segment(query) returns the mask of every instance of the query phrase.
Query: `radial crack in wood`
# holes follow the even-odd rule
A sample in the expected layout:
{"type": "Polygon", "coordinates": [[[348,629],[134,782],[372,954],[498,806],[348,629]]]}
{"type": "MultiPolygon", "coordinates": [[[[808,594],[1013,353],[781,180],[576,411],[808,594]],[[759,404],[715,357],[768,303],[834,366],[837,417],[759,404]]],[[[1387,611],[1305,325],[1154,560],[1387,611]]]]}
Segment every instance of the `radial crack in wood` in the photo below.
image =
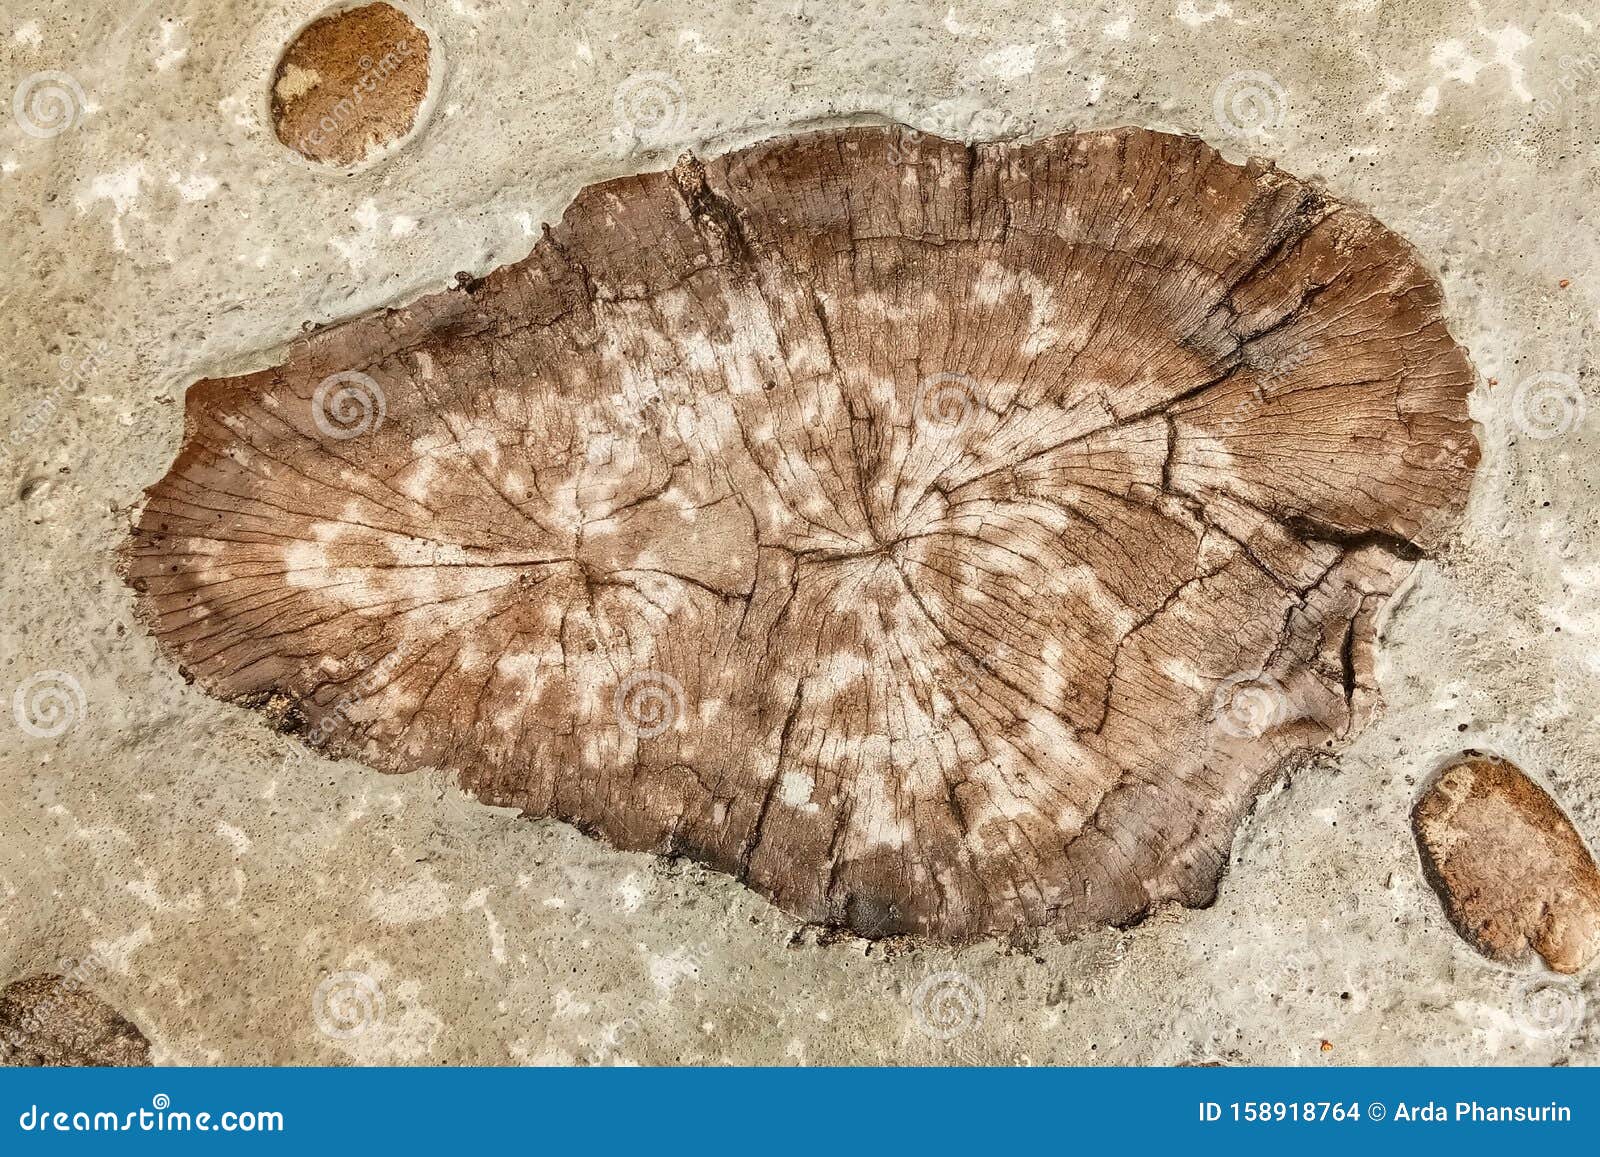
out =
{"type": "Polygon", "coordinates": [[[211,694],[259,706],[322,749],[390,771],[446,767],[483,801],[571,821],[621,847],[690,857],[731,873],[797,917],[874,936],[913,934],[945,940],[1133,921],[1157,902],[1208,903],[1239,820],[1266,776],[1294,753],[1336,745],[1373,709],[1373,622],[1388,595],[1454,525],[1478,457],[1465,401],[1474,377],[1442,322],[1440,290],[1401,240],[1365,215],[1264,164],[1231,165],[1201,141],[1131,128],[976,148],[892,128],[810,133],[587,188],[526,259],[453,291],[309,336],[275,369],[192,387],[184,450],[144,507],[124,562],[153,632],[211,694]]]}

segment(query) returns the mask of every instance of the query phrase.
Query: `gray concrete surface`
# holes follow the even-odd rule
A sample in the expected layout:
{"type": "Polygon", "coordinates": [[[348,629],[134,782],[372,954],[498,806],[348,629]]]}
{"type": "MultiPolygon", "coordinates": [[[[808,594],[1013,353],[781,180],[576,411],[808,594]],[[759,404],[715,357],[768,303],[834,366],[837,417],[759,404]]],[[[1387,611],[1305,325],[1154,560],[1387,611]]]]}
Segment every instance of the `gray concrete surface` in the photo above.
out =
{"type": "Polygon", "coordinates": [[[266,121],[266,86],[284,41],[318,9],[274,0],[176,0],[166,5],[0,0],[0,77],[18,100],[0,116],[0,453],[4,458],[0,611],[0,980],[69,967],[148,1034],[158,1063],[1183,1063],[1588,1063],[1598,1056],[1600,984],[1491,965],[1457,939],[1420,874],[1406,817],[1419,782],[1463,745],[1505,753],[1546,783],[1592,843],[1600,836],[1600,508],[1595,336],[1600,306],[1600,11],[1573,2],[1109,0],[1094,4],[767,2],[495,5],[477,0],[411,0],[448,64],[429,123],[391,157],[348,178],[317,171],[279,144],[266,121]],[[267,364],[297,329],[410,298],[522,256],[583,183],[806,125],[886,119],[978,139],[1134,123],[1201,135],[1237,158],[1252,152],[1364,205],[1415,244],[1445,285],[1452,327],[1484,376],[1473,405],[1484,453],[1467,526],[1446,558],[1424,567],[1390,610],[1379,667],[1388,712],[1338,759],[1273,788],[1244,827],[1217,903],[1065,943],[903,951],[815,940],[732,880],[599,846],[566,827],[485,809],[428,773],[393,779],[315,755],[186,686],[132,621],[111,560],[143,487],[162,475],[180,443],[183,389],[200,375],[267,364]],[[646,85],[666,115],[639,112],[646,85]]]}

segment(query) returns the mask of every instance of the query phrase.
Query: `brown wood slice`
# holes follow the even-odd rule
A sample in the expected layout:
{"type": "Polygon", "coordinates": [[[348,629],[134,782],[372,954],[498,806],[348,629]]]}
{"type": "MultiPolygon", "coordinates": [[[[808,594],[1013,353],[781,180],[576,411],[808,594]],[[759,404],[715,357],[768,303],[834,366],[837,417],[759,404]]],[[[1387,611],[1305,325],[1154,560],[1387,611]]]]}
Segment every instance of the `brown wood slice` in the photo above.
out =
{"type": "Polygon", "coordinates": [[[1474,377],[1441,321],[1440,292],[1405,244],[1370,218],[1263,164],[1232,165],[1199,140],[1129,128],[976,148],[889,128],[812,133],[587,188],[526,259],[454,291],[310,336],[277,368],[190,389],[184,450],[150,494],[125,558],[153,632],[213,695],[260,706],[328,751],[390,771],[446,767],[485,802],[569,820],[623,848],[689,856],[733,874],[799,918],[876,936],[911,933],[944,940],[1135,919],[1157,901],[1208,902],[1238,822],[1264,777],[1295,752],[1340,741],[1374,704],[1369,655],[1377,609],[1458,516],[1478,456],[1465,402],[1474,377]]]}
{"type": "Polygon", "coordinates": [[[1414,806],[1413,821],[1425,872],[1460,935],[1486,956],[1505,963],[1522,963],[1535,951],[1553,971],[1572,974],[1582,969],[1600,952],[1600,871],[1579,833],[1551,797],[1509,761],[1472,752],[1444,768],[1414,806]]]}

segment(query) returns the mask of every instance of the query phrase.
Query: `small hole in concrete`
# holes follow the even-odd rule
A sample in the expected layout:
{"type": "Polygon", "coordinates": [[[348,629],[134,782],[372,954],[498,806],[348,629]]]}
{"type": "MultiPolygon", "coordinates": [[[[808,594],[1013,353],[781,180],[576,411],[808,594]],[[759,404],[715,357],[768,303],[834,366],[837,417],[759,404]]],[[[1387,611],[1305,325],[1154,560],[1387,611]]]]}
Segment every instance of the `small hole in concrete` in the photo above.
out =
{"type": "Polygon", "coordinates": [[[278,140],[313,161],[344,168],[370,159],[414,131],[430,85],[430,38],[406,15],[390,4],[375,3],[339,10],[313,21],[291,42],[276,68],[271,91],[271,114],[278,140]]]}

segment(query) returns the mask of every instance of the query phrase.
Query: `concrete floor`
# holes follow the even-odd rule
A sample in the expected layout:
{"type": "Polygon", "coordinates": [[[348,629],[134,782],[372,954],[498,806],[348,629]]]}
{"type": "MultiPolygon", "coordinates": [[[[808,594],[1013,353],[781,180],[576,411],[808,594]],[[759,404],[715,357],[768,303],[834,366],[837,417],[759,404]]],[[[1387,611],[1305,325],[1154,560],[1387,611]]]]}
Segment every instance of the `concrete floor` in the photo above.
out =
{"type": "Polygon", "coordinates": [[[1600,836],[1600,405],[1595,384],[1600,297],[1600,10],[1555,2],[1116,0],[1077,4],[603,1],[530,5],[411,0],[447,64],[431,119],[393,156],[348,178],[319,171],[277,142],[265,114],[274,60],[315,6],[252,0],[175,0],[167,5],[0,0],[0,73],[9,89],[53,83],[69,102],[70,125],[0,120],[0,457],[4,457],[0,782],[0,981],[59,968],[64,957],[151,1038],[157,1063],[1318,1063],[1586,1063],[1600,1057],[1600,984],[1491,965],[1458,940],[1421,875],[1406,817],[1420,781],[1462,746],[1504,753],[1545,783],[1593,845],[1600,836]],[[184,388],[201,375],[268,365],[297,329],[417,296],[523,256],[582,184],[806,125],[888,120],[980,140],[1132,123],[1201,135],[1235,158],[1254,152],[1359,204],[1414,243],[1445,286],[1452,328],[1484,378],[1473,404],[1484,452],[1467,526],[1444,560],[1424,565],[1391,610],[1378,667],[1388,712],[1337,760],[1271,789],[1243,830],[1216,905],[1029,951],[986,945],[956,951],[822,943],[730,879],[600,847],[569,828],[483,808],[432,774],[387,779],[349,762],[330,763],[185,685],[133,621],[111,560],[143,488],[164,473],[180,442],[184,388]],[[657,129],[618,123],[618,88],[638,73],[665,73],[674,110],[657,129]],[[73,716],[60,735],[25,710],[38,672],[64,672],[73,716]],[[952,1007],[960,1033],[934,1032],[952,1007]]]}

